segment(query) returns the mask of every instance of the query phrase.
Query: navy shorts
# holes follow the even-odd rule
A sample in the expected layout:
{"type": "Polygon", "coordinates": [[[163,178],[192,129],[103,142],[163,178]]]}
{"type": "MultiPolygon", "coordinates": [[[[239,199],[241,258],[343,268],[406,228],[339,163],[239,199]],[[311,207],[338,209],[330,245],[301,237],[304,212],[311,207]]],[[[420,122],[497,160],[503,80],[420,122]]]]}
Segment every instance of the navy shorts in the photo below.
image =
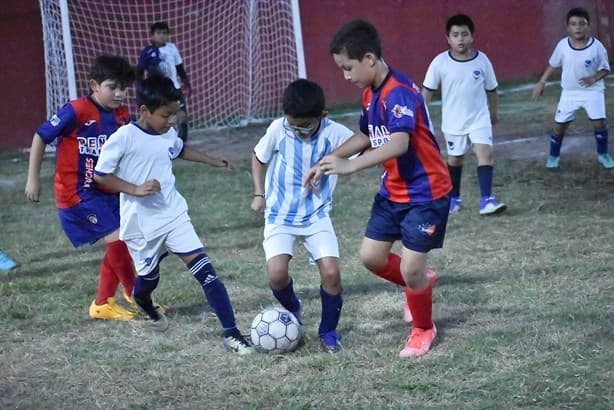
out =
{"type": "Polygon", "coordinates": [[[446,196],[437,200],[426,202],[406,204],[395,203],[377,194],[372,205],[371,216],[366,228],[365,237],[375,240],[389,242],[401,240],[404,247],[417,252],[426,253],[433,249],[441,248],[443,245],[449,212],[450,197],[446,196]]]}
{"type": "Polygon", "coordinates": [[[62,228],[74,247],[79,247],[85,244],[92,244],[102,238],[118,229],[120,225],[119,206],[119,195],[113,194],[101,194],[84,201],[70,208],[58,209],[59,217],[62,228]]]}

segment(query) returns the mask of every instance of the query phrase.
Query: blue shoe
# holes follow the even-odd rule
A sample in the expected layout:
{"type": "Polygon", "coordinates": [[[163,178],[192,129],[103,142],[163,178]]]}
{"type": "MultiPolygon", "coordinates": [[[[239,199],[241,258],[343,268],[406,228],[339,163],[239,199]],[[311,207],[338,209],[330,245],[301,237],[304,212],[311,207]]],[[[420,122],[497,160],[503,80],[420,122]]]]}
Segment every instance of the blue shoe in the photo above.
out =
{"type": "Polygon", "coordinates": [[[506,209],[506,205],[495,200],[493,196],[489,197],[485,197],[481,198],[480,203],[480,209],[479,211],[480,215],[489,215],[498,213],[502,212],[506,209]]]}
{"type": "Polygon", "coordinates": [[[15,262],[7,256],[4,252],[0,251],[0,270],[7,272],[16,267],[17,263],[15,262]]]}
{"type": "Polygon", "coordinates": [[[321,346],[324,351],[330,353],[336,353],[342,351],[343,347],[340,341],[340,337],[336,331],[329,331],[329,332],[319,335],[321,346]]]}
{"type": "Polygon", "coordinates": [[[450,201],[449,214],[454,214],[458,212],[462,207],[462,202],[460,197],[451,196],[450,201]]]}
{"type": "Polygon", "coordinates": [[[549,155],[545,164],[546,168],[550,168],[551,169],[556,168],[560,168],[560,156],[553,156],[549,155]]]}
{"type": "Polygon", "coordinates": [[[604,168],[609,169],[614,168],[614,159],[607,153],[603,154],[599,154],[597,157],[598,161],[604,168]]]}

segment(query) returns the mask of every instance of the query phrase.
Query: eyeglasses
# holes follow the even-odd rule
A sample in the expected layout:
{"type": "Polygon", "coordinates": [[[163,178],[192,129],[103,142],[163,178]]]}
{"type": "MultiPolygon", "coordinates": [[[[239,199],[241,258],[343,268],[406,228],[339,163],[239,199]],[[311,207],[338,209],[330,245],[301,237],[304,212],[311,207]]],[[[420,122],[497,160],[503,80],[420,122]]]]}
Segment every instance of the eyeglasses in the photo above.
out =
{"type": "Polygon", "coordinates": [[[315,131],[319,124],[321,118],[317,118],[311,123],[307,122],[300,125],[293,125],[289,123],[287,119],[284,119],[283,125],[286,130],[291,132],[300,136],[305,136],[309,135],[315,131]]]}

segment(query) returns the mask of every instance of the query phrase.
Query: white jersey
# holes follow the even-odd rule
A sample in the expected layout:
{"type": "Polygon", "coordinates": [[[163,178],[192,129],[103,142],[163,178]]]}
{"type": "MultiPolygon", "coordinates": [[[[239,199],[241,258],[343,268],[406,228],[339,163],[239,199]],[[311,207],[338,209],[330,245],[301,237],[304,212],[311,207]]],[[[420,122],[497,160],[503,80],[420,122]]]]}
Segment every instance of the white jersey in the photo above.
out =
{"type": "Polygon", "coordinates": [[[181,194],[176,190],[175,179],[172,169],[172,161],[179,156],[183,148],[183,143],[173,128],[163,134],[152,133],[142,129],[133,122],[119,128],[116,132],[112,134],[103,146],[94,172],[99,175],[112,174],[132,184],[139,185],[148,180],[156,179],[160,182],[161,192],[151,196],[139,197],[120,193],[120,239],[144,238],[148,241],[167,233],[180,224],[189,220],[187,203],[181,194]]]}
{"type": "Polygon", "coordinates": [[[350,129],[327,118],[322,119],[316,133],[307,142],[301,139],[285,126],[287,120],[280,118],[273,121],[255,147],[253,151],[260,162],[268,165],[265,182],[265,194],[266,198],[265,219],[267,223],[294,226],[307,226],[320,219],[328,216],[332,207],[332,196],[337,180],[337,175],[322,176],[318,187],[310,189],[303,188],[303,180],[309,169],[342,144],[354,134],[350,129]]]}
{"type": "Polygon", "coordinates": [[[486,91],[494,91],[498,85],[493,67],[489,59],[484,53],[477,51],[474,58],[467,60],[458,60],[453,58],[450,51],[445,51],[436,56],[428,67],[423,84],[424,88],[434,91],[441,87],[442,99],[442,123],[441,128],[444,133],[456,135],[464,135],[476,130],[492,126],[490,116],[486,94],[486,91]]]}
{"type": "Polygon", "coordinates": [[[605,48],[601,42],[593,37],[590,37],[586,46],[580,49],[573,48],[568,37],[565,37],[558,42],[549,61],[549,65],[555,68],[562,68],[561,81],[561,86],[563,92],[570,91],[594,91],[603,92],[605,86],[603,78],[588,87],[583,87],[579,82],[580,78],[591,76],[601,70],[610,70],[607,52],[605,48]]]}
{"type": "Polygon", "coordinates": [[[160,62],[158,67],[161,72],[166,76],[172,80],[176,88],[179,89],[180,88],[180,84],[177,72],[176,66],[183,63],[182,59],[176,46],[172,42],[168,42],[163,46],[159,48],[159,52],[160,62]]]}

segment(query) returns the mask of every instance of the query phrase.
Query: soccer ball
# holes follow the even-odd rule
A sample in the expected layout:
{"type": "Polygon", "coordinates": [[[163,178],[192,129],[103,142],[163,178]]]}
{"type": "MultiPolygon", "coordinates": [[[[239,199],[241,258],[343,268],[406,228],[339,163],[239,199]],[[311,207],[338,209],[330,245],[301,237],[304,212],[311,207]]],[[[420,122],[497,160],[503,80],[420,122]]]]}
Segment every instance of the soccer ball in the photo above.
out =
{"type": "Polygon", "coordinates": [[[283,308],[277,307],[269,307],[258,313],[252,322],[251,327],[251,338],[255,348],[259,351],[270,353],[284,353],[294,350],[298,345],[300,338],[300,324],[294,315],[289,311],[283,308]]]}

